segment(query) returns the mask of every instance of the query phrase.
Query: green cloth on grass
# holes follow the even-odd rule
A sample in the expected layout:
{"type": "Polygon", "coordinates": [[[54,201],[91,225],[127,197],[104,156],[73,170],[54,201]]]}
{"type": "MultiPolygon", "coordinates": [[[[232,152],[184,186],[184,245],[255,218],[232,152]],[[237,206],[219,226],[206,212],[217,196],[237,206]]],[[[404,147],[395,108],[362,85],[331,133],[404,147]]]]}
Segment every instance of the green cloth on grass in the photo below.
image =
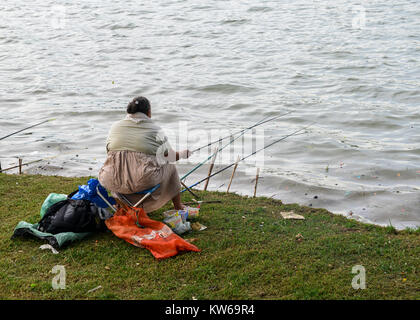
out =
{"type": "Polygon", "coordinates": [[[31,224],[24,221],[20,221],[14,230],[12,237],[13,238],[21,236],[21,237],[28,236],[44,240],[47,240],[50,245],[56,249],[58,249],[74,241],[80,240],[93,233],[89,232],[79,233],[70,232],[66,232],[55,234],[48,233],[42,232],[37,229],[38,224],[31,224]]]}

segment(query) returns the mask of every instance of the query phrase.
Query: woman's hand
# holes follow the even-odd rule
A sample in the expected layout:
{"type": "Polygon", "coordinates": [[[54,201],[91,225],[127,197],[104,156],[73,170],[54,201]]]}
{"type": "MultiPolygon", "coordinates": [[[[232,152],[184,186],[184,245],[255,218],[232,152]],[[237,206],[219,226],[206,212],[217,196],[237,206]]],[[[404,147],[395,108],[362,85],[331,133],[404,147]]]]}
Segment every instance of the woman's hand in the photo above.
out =
{"type": "Polygon", "coordinates": [[[177,160],[182,159],[186,159],[190,157],[192,153],[190,150],[187,149],[177,152],[177,160]]]}

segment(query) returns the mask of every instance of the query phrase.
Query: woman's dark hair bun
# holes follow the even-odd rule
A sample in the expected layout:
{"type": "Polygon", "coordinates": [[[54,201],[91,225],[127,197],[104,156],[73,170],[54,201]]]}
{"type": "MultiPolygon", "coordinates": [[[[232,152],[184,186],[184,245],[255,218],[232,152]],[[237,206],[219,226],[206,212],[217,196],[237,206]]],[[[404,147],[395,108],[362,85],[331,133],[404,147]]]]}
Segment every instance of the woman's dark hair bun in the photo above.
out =
{"type": "Polygon", "coordinates": [[[128,104],[127,109],[127,113],[132,114],[139,112],[141,112],[147,115],[150,109],[150,103],[148,99],[142,96],[139,96],[135,98],[128,104]]]}

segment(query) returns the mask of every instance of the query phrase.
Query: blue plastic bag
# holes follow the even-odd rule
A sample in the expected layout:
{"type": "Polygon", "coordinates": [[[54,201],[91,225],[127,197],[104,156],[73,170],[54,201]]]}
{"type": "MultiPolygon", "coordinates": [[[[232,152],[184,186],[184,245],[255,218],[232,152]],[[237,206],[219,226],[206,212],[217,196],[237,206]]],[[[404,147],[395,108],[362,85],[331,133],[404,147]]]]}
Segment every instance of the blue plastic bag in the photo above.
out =
{"type": "Polygon", "coordinates": [[[70,199],[81,200],[88,200],[94,203],[99,207],[103,208],[107,208],[108,206],[100,197],[97,193],[96,187],[98,186],[100,192],[103,197],[107,199],[107,201],[113,205],[116,203],[115,198],[109,197],[107,192],[105,188],[101,185],[97,179],[91,178],[87,183],[87,185],[82,185],[78,187],[78,192],[70,199]]]}

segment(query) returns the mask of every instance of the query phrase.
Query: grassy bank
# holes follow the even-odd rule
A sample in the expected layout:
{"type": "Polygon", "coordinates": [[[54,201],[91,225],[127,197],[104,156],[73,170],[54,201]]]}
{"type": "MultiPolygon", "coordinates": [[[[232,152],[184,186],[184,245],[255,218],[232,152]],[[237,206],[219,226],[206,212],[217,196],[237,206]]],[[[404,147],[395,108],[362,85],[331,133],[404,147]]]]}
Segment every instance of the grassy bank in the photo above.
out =
{"type": "MultiPolygon", "coordinates": [[[[145,249],[137,248],[117,238],[111,233],[97,234],[61,250],[58,256],[38,248],[44,242],[33,240],[9,240],[18,221],[38,222],[41,205],[50,192],[69,193],[86,182],[87,178],[74,178],[0,174],[0,298],[5,299],[194,299],[309,299],[420,299],[420,233],[416,231],[395,231],[395,229],[363,224],[321,209],[300,206],[266,198],[245,198],[237,195],[212,192],[198,192],[205,200],[221,200],[222,203],[202,204],[199,221],[209,229],[182,235],[187,239],[198,239],[194,242],[203,252],[182,254],[172,258],[158,261],[145,249]],[[54,291],[51,286],[52,268],[56,265],[65,265],[67,275],[67,289],[54,291]],[[352,268],[356,265],[363,265],[366,270],[366,290],[356,290],[352,288],[352,268]],[[305,220],[284,220],[279,212],[290,210],[304,216],[305,220]],[[100,285],[102,289],[89,293],[87,291],[100,285]],[[300,233],[304,239],[295,238],[300,233]]],[[[149,215],[155,219],[162,219],[162,213],[168,206],[149,215]]],[[[183,202],[192,198],[185,192],[183,202]]]]}

